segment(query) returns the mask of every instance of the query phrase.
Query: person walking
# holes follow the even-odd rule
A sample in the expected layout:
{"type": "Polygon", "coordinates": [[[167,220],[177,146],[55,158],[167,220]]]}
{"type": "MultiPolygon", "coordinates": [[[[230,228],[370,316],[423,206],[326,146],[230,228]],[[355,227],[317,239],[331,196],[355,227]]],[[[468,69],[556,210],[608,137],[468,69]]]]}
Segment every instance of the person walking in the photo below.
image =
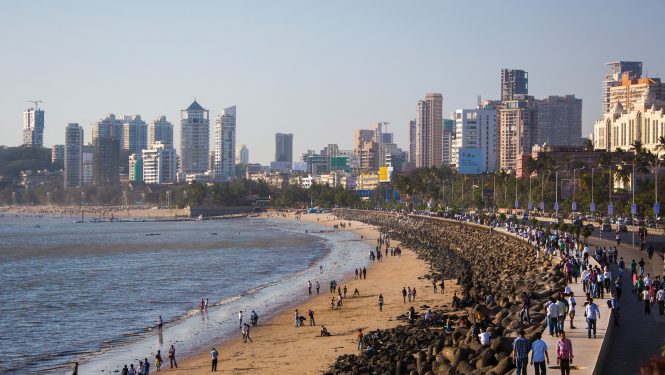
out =
{"type": "Polygon", "coordinates": [[[78,375],[78,362],[75,362],[73,367],[72,374],[73,375],[78,375]]]}
{"type": "Polygon", "coordinates": [[[320,290],[320,285],[318,279],[315,284],[316,289],[316,293],[319,294],[320,290]]]}
{"type": "Polygon", "coordinates": [[[534,366],[535,372],[536,375],[546,375],[546,365],[549,365],[549,361],[548,350],[546,343],[542,339],[542,332],[536,332],[535,336],[536,340],[532,343],[531,348],[531,360],[530,364],[534,366]]]}
{"type": "Polygon", "coordinates": [[[588,338],[590,338],[593,330],[593,337],[596,338],[596,320],[600,318],[600,311],[597,305],[593,302],[593,298],[588,298],[588,302],[585,308],[585,317],[587,321],[587,330],[588,338]]]}
{"type": "Polygon", "coordinates": [[[650,298],[649,289],[647,288],[641,292],[641,296],[644,303],[644,309],[645,315],[650,315],[651,313],[651,302],[650,298]]]}
{"type": "Polygon", "coordinates": [[[384,302],[384,298],[381,293],[378,298],[378,303],[380,311],[381,313],[382,311],[382,310],[384,302]]]}
{"type": "Polygon", "coordinates": [[[574,297],[574,293],[572,291],[569,293],[568,306],[569,310],[570,326],[571,330],[576,328],[573,324],[575,313],[576,302],[574,297]]]}
{"type": "MultiPolygon", "coordinates": [[[[127,366],[128,365],[124,365],[123,369],[121,371],[120,375],[127,375],[129,374],[129,370],[127,366]]],[[[76,374],[78,375],[77,372],[76,374]]]]}
{"type": "Polygon", "coordinates": [[[308,280],[308,295],[312,295],[312,285],[311,281],[308,280]]]}
{"type": "Polygon", "coordinates": [[[242,328],[243,318],[243,312],[241,311],[240,310],[238,314],[239,324],[239,329],[242,328]]]}
{"type": "Polygon", "coordinates": [[[547,319],[549,331],[550,336],[558,335],[558,307],[553,297],[552,296],[546,305],[547,315],[547,319]]]}
{"type": "Polygon", "coordinates": [[[528,354],[531,349],[531,342],[524,337],[525,333],[524,329],[518,332],[518,337],[514,340],[513,345],[512,358],[514,363],[516,367],[516,375],[527,375],[528,354]]]}
{"type": "Polygon", "coordinates": [[[128,369],[128,374],[126,375],[137,375],[136,369],[134,368],[133,364],[130,364],[129,371],[128,369]]]}
{"type": "Polygon", "coordinates": [[[619,326],[620,312],[620,306],[619,301],[616,295],[617,294],[613,294],[611,299],[608,302],[608,307],[611,309],[614,322],[614,326],[619,326]]]}
{"type": "Polygon", "coordinates": [[[365,267],[364,266],[362,271],[363,275],[363,279],[367,279],[366,278],[367,271],[365,267]]]}
{"type": "Polygon", "coordinates": [[[174,345],[171,345],[168,353],[168,357],[170,362],[170,368],[173,368],[175,365],[175,368],[178,368],[176,358],[176,351],[174,345]]]}
{"type": "Polygon", "coordinates": [[[310,322],[310,326],[315,326],[316,324],[315,325],[314,311],[310,309],[308,312],[308,314],[310,322]]]}
{"type": "Polygon", "coordinates": [[[655,299],[658,304],[659,308],[659,314],[664,316],[665,312],[665,288],[661,286],[657,293],[656,294],[655,299]]]}
{"type": "Polygon", "coordinates": [[[219,354],[215,348],[212,348],[211,355],[211,371],[215,372],[217,371],[217,367],[218,357],[219,354]]]}
{"type": "Polygon", "coordinates": [[[158,330],[160,330],[161,331],[163,327],[163,320],[161,314],[158,318],[158,330]]]}
{"type": "Polygon", "coordinates": [[[573,352],[572,342],[568,339],[566,337],[565,331],[562,331],[556,345],[557,363],[560,367],[562,375],[570,375],[570,366],[573,362],[574,357],[573,352]]]}
{"type": "Polygon", "coordinates": [[[403,297],[404,303],[406,303],[406,299],[407,295],[406,287],[403,287],[402,293],[403,297]]]}

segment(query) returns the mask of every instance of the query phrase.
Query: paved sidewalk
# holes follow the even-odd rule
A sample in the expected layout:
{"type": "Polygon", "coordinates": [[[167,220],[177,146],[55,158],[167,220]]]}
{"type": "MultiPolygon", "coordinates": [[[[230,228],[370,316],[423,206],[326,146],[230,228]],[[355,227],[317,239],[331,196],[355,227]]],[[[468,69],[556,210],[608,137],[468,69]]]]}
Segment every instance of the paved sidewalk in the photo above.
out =
{"type": "MultiPolygon", "coordinates": [[[[645,251],[640,251],[638,247],[633,247],[629,244],[623,244],[619,247],[619,256],[624,258],[627,268],[624,272],[623,295],[620,301],[621,311],[620,326],[613,329],[607,352],[602,362],[602,373],[613,375],[635,374],[639,372],[639,366],[654,355],[660,352],[660,348],[665,346],[665,316],[659,315],[658,308],[652,308],[651,315],[645,315],[643,302],[637,300],[637,296],[631,293],[632,287],[632,281],[630,273],[630,264],[633,258],[639,263],[640,258],[644,258],[646,263],[645,268],[645,273],[650,273],[652,278],[658,275],[663,276],[663,259],[656,254],[650,261],[645,251]]],[[[589,239],[593,246],[616,246],[616,241],[601,240],[597,238],[589,239]]],[[[618,274],[618,265],[612,265],[611,270],[614,279],[618,274]]],[[[601,306],[601,314],[605,306],[601,306]]]]}

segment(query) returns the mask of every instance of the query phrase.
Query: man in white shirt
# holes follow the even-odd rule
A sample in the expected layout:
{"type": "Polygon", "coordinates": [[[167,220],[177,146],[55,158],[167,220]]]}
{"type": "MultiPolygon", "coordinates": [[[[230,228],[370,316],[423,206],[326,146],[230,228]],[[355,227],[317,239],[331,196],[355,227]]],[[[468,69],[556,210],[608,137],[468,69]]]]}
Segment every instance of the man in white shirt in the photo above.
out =
{"type": "Polygon", "coordinates": [[[600,311],[597,305],[594,303],[592,298],[588,298],[588,302],[585,308],[585,316],[587,320],[587,324],[588,338],[592,338],[591,337],[592,330],[594,338],[596,338],[596,320],[600,318],[600,311]]]}
{"type": "Polygon", "coordinates": [[[665,289],[661,288],[656,294],[656,300],[659,306],[659,311],[660,315],[665,315],[665,289]]]}
{"type": "Polygon", "coordinates": [[[571,330],[577,328],[573,325],[573,321],[575,316],[575,310],[576,302],[574,297],[574,293],[571,291],[569,294],[568,302],[569,314],[570,322],[570,326],[571,330]]]}

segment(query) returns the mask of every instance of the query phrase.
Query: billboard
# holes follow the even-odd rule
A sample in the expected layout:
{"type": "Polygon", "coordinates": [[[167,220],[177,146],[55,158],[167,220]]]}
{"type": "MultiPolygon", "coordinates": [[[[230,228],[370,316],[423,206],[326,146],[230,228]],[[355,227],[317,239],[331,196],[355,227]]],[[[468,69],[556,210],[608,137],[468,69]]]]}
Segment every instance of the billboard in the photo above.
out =
{"type": "Polygon", "coordinates": [[[476,148],[460,148],[458,156],[458,172],[461,174],[481,174],[483,170],[482,166],[483,154],[482,149],[476,148]]]}
{"type": "Polygon", "coordinates": [[[379,167],[379,182],[390,182],[393,169],[392,167],[379,167]]]}

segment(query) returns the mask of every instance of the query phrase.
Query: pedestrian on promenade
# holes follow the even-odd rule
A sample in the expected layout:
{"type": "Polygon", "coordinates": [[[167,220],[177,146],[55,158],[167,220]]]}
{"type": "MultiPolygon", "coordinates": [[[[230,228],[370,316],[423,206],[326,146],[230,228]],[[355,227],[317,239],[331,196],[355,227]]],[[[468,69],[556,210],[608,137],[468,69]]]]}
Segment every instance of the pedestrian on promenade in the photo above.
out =
{"type": "Polygon", "coordinates": [[[596,338],[596,320],[600,318],[600,312],[598,306],[593,302],[593,298],[588,298],[587,304],[585,308],[585,316],[587,320],[587,328],[588,338],[590,338],[593,330],[593,337],[596,338]]]}
{"type": "Polygon", "coordinates": [[[536,339],[532,344],[531,351],[532,349],[531,363],[534,367],[536,375],[546,375],[546,365],[549,365],[549,361],[548,350],[546,343],[542,339],[542,333],[537,331],[535,335],[536,339]]]}
{"type": "Polygon", "coordinates": [[[524,337],[525,333],[524,329],[518,332],[518,337],[514,340],[513,345],[512,358],[514,363],[516,367],[516,375],[527,375],[528,354],[531,349],[531,342],[524,337]]]}
{"type": "Polygon", "coordinates": [[[546,307],[547,315],[547,319],[549,331],[550,336],[558,335],[558,307],[556,304],[555,300],[552,296],[548,302],[547,301],[546,307]]]}
{"type": "Polygon", "coordinates": [[[614,293],[611,298],[608,302],[608,306],[611,310],[614,318],[614,326],[619,326],[620,312],[620,306],[618,298],[614,293]]]}
{"type": "Polygon", "coordinates": [[[644,303],[644,309],[645,315],[650,315],[651,313],[651,302],[650,298],[649,289],[646,289],[641,292],[641,296],[644,303]]]}
{"type": "Polygon", "coordinates": [[[570,326],[571,330],[576,328],[573,324],[574,319],[575,315],[575,310],[576,302],[574,297],[574,293],[571,291],[569,294],[568,302],[569,314],[570,322],[570,326]]]}
{"type": "Polygon", "coordinates": [[[659,291],[656,294],[656,300],[658,304],[659,308],[659,314],[664,316],[665,312],[665,288],[661,287],[659,291]]]}
{"type": "Polygon", "coordinates": [[[574,356],[573,351],[572,342],[568,339],[566,337],[565,331],[560,332],[561,336],[557,342],[556,352],[557,356],[557,363],[560,367],[562,375],[570,375],[570,365],[572,364],[574,356]]]}

